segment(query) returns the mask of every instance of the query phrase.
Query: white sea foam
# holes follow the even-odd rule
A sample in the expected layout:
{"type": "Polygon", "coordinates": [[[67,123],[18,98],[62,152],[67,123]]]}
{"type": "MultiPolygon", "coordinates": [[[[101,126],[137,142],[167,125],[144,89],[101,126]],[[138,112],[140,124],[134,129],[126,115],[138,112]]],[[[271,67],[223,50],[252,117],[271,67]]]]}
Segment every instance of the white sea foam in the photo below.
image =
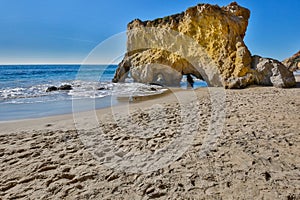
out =
{"type": "Polygon", "coordinates": [[[96,82],[82,81],[77,80],[73,81],[67,82],[62,82],[54,85],[46,84],[37,85],[29,87],[21,87],[0,89],[0,100],[4,103],[9,103],[13,104],[22,103],[33,103],[43,101],[45,102],[58,100],[62,100],[86,98],[101,98],[112,95],[119,97],[142,96],[147,96],[151,95],[160,94],[168,90],[160,86],[154,85],[150,85],[138,83],[126,83],[96,82]],[[69,91],[58,91],[46,92],[47,88],[51,86],[59,87],[66,84],[71,85],[73,89],[69,91]]]}

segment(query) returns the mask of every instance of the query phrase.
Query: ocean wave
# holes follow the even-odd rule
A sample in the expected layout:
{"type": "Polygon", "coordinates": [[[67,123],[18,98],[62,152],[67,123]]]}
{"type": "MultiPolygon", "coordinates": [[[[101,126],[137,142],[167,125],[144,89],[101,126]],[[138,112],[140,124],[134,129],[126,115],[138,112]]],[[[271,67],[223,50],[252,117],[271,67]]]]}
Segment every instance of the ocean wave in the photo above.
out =
{"type": "Polygon", "coordinates": [[[73,98],[79,99],[82,98],[101,98],[112,95],[119,97],[142,96],[147,96],[151,95],[160,94],[166,91],[167,89],[160,86],[154,85],[150,85],[139,83],[133,83],[131,79],[126,83],[96,82],[98,81],[86,81],[77,80],[71,81],[58,82],[55,84],[42,84],[29,87],[25,87],[5,88],[0,90],[0,100],[5,103],[28,103],[41,101],[46,102],[56,100],[67,100],[73,98]],[[71,85],[72,90],[66,91],[59,91],[46,92],[48,87],[53,86],[58,87],[62,85],[71,85]]]}
{"type": "Polygon", "coordinates": [[[47,96],[46,89],[51,85],[35,85],[37,86],[27,87],[23,87],[25,88],[20,87],[12,88],[7,88],[0,90],[0,100],[14,99],[25,98],[32,98],[44,96],[47,96]]]}

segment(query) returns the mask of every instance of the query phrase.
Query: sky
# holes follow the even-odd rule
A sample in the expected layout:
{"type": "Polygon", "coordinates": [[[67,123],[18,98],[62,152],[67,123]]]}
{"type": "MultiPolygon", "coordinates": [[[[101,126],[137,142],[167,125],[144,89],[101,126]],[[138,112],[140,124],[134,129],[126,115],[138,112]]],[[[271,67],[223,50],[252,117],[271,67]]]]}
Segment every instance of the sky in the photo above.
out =
{"type": "MultiPolygon", "coordinates": [[[[134,0],[41,0],[0,0],[0,64],[59,63],[82,63],[93,50],[100,44],[105,41],[115,37],[119,34],[124,35],[127,24],[134,19],[149,20],[181,12],[192,6],[203,3],[217,4],[221,6],[227,5],[232,1],[222,0],[134,0]]],[[[251,15],[247,32],[244,40],[250,51],[254,55],[260,55],[264,57],[269,57],[281,60],[291,56],[295,53],[300,50],[300,28],[299,24],[300,14],[299,9],[300,5],[299,0],[263,0],[259,1],[247,0],[236,0],[240,5],[250,9],[251,15]]],[[[114,40],[119,42],[110,43],[104,51],[100,52],[99,62],[107,64],[117,52],[125,51],[126,46],[125,43],[126,39],[114,40]]]]}

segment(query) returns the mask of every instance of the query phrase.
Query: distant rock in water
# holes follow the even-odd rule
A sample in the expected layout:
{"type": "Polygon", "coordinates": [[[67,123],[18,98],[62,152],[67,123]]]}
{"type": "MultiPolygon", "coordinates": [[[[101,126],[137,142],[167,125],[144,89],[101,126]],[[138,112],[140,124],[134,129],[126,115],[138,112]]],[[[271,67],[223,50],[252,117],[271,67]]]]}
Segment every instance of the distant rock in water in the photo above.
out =
{"type": "MultiPolygon", "coordinates": [[[[192,75],[207,82],[208,86],[231,88],[243,88],[253,84],[264,83],[256,80],[261,76],[261,72],[252,67],[252,59],[251,54],[243,40],[246,33],[250,11],[234,2],[224,7],[220,7],[216,5],[202,4],[189,8],[184,12],[170,16],[149,21],[134,20],[127,25],[127,52],[119,65],[112,82],[124,82],[129,72],[135,82],[148,83],[155,83],[161,85],[170,86],[179,85],[183,75],[192,75]]],[[[281,75],[276,78],[283,78],[281,75]]]]}
{"type": "Polygon", "coordinates": [[[62,90],[72,90],[73,89],[71,85],[66,84],[61,86],[57,89],[62,90]]]}
{"type": "Polygon", "coordinates": [[[300,51],[299,51],[291,57],[286,59],[286,60],[283,61],[283,64],[291,71],[293,71],[300,70],[300,51]]]}
{"type": "Polygon", "coordinates": [[[73,89],[71,85],[66,84],[64,85],[59,86],[61,87],[52,86],[48,87],[46,91],[47,92],[49,92],[61,90],[72,90],[73,89]]]}
{"type": "Polygon", "coordinates": [[[48,92],[57,91],[58,89],[58,88],[54,86],[51,86],[47,88],[46,92],[48,92]]]}
{"type": "Polygon", "coordinates": [[[252,66],[256,71],[256,83],[259,85],[272,86],[282,88],[286,88],[293,87],[296,85],[296,81],[293,72],[289,71],[282,63],[277,60],[269,58],[263,58],[259,56],[253,56],[252,62],[252,66]]]}

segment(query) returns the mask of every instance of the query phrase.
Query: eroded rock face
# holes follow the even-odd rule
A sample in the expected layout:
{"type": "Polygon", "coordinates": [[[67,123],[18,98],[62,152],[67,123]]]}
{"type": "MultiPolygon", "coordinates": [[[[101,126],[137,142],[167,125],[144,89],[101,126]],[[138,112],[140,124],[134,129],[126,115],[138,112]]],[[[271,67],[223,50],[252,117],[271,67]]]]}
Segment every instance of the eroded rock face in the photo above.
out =
{"type": "Polygon", "coordinates": [[[251,84],[268,85],[273,85],[277,87],[292,87],[294,84],[294,76],[282,68],[282,63],[272,59],[266,59],[255,57],[252,63],[251,54],[243,41],[246,31],[250,14],[249,10],[240,6],[236,3],[232,3],[224,7],[206,4],[200,4],[194,7],[188,8],[185,12],[151,21],[142,21],[138,19],[134,20],[128,24],[127,33],[127,53],[116,71],[113,82],[123,82],[129,73],[136,82],[147,83],[156,83],[166,85],[179,85],[182,75],[193,75],[200,79],[205,80],[209,86],[232,88],[244,88],[251,84]]]}
{"type": "MultiPolygon", "coordinates": [[[[206,81],[211,86],[220,86],[232,88],[237,88],[244,87],[254,81],[251,66],[251,54],[243,41],[251,12],[235,3],[232,3],[225,7],[214,6],[207,4],[200,4],[194,7],[188,9],[182,13],[150,21],[135,20],[128,24],[127,53],[122,62],[121,62],[113,80],[114,82],[123,81],[127,72],[134,72],[134,80],[141,82],[157,82],[157,78],[156,74],[147,73],[150,75],[144,78],[143,67],[155,66],[158,64],[168,66],[174,70],[174,76],[177,76],[177,72],[182,75],[187,74],[191,74],[206,81]]],[[[173,85],[177,83],[165,81],[167,85],[173,85]]],[[[165,77],[170,75],[162,72],[161,76],[165,77]]],[[[176,79],[171,81],[177,81],[177,77],[176,79]]]]}
{"type": "Polygon", "coordinates": [[[296,81],[293,72],[289,71],[282,63],[277,60],[269,58],[263,58],[259,56],[253,56],[252,66],[256,71],[256,83],[259,85],[272,86],[282,88],[288,88],[293,87],[296,85],[296,81]]]}
{"type": "Polygon", "coordinates": [[[293,71],[300,70],[300,51],[298,52],[291,57],[283,61],[283,64],[291,71],[293,71]]]}

